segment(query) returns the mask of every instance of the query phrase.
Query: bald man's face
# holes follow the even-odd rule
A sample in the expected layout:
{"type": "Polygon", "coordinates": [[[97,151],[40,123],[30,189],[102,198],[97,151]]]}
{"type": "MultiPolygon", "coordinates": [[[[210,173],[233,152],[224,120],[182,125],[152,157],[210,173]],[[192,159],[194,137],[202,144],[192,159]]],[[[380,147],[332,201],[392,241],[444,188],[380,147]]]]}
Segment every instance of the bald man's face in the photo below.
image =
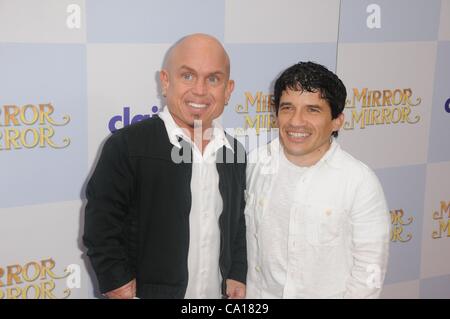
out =
{"type": "Polygon", "coordinates": [[[167,99],[167,105],[176,123],[181,127],[186,128],[192,132],[194,125],[194,120],[201,120],[203,129],[211,128],[212,120],[221,115],[234,87],[234,82],[229,79],[229,61],[222,47],[214,41],[202,39],[199,40],[191,39],[180,43],[177,47],[173,48],[166,67],[160,73],[160,78],[163,91],[167,99]]]}

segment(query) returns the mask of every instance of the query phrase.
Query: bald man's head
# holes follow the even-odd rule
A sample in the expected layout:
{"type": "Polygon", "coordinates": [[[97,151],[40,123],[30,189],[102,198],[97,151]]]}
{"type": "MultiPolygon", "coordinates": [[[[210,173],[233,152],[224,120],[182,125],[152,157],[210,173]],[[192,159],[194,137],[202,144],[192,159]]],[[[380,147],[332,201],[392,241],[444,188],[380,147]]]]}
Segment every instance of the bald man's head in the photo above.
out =
{"type": "Polygon", "coordinates": [[[204,129],[210,128],[213,120],[222,114],[225,104],[227,104],[234,87],[234,81],[230,80],[230,63],[228,55],[220,42],[212,36],[201,34],[194,34],[185,37],[178,41],[168,52],[163,68],[160,73],[160,77],[162,92],[166,98],[167,106],[176,123],[181,127],[193,132],[194,121],[201,121],[204,129]]]}
{"type": "Polygon", "coordinates": [[[177,54],[181,51],[188,50],[194,46],[202,46],[207,48],[210,50],[214,48],[216,49],[216,53],[223,57],[228,78],[230,74],[230,60],[228,55],[220,41],[219,41],[214,37],[208,34],[196,33],[184,37],[179,40],[171,47],[167,53],[164,61],[163,68],[167,70],[171,67],[172,61],[177,58],[177,54]]]}

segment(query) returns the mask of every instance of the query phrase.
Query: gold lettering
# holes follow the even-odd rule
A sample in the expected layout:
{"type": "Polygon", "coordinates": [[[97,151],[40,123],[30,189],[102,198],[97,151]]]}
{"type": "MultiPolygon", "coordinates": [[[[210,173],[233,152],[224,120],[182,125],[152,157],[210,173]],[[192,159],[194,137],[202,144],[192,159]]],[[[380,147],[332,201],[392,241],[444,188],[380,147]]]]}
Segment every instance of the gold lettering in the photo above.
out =
{"type": "Polygon", "coordinates": [[[36,129],[32,128],[26,128],[22,133],[20,138],[21,142],[22,145],[26,148],[35,148],[39,141],[39,135],[36,129]],[[32,141],[29,145],[27,142],[27,135],[30,131],[32,135],[32,141]]]}
{"type": "Polygon", "coordinates": [[[447,237],[450,237],[450,219],[446,220],[447,221],[441,220],[439,222],[439,231],[433,231],[432,236],[433,240],[434,239],[442,238],[442,233],[445,233],[447,230],[447,237]]]}
{"type": "Polygon", "coordinates": [[[22,298],[25,299],[30,299],[29,295],[29,291],[32,287],[34,290],[34,294],[33,299],[39,299],[40,297],[40,289],[38,285],[36,284],[32,284],[34,285],[28,285],[24,290],[23,288],[22,294],[22,298]]]}
{"type": "Polygon", "coordinates": [[[395,89],[393,93],[392,103],[396,106],[402,104],[403,98],[403,94],[401,90],[399,89],[395,89]],[[399,97],[397,100],[397,96],[399,97]]]}
{"type": "Polygon", "coordinates": [[[364,122],[365,114],[366,110],[364,108],[361,112],[357,112],[359,111],[355,109],[356,110],[352,110],[352,113],[351,122],[347,121],[345,122],[344,129],[348,130],[349,129],[354,129],[355,123],[359,123],[361,129],[364,129],[365,127],[365,120],[364,122]]]}
{"type": "Polygon", "coordinates": [[[4,284],[2,280],[1,279],[4,275],[4,269],[0,267],[0,288],[5,286],[4,285],[4,284]]]}
{"type": "Polygon", "coordinates": [[[445,201],[441,201],[440,204],[441,205],[440,210],[439,212],[434,212],[433,215],[433,219],[437,220],[439,219],[443,219],[445,213],[447,213],[449,219],[450,217],[450,200],[447,204],[445,201]]]}
{"type": "Polygon", "coordinates": [[[41,285],[42,298],[45,299],[56,299],[56,296],[52,293],[55,288],[55,283],[52,281],[48,281],[46,282],[42,282],[41,285]]]}
{"type": "Polygon", "coordinates": [[[401,242],[407,242],[411,240],[412,236],[411,232],[406,235],[406,239],[403,239],[401,235],[403,231],[403,226],[394,226],[391,233],[391,241],[394,242],[400,241],[401,242]]]}
{"type": "Polygon", "coordinates": [[[70,274],[66,274],[60,277],[55,274],[52,270],[55,266],[55,261],[54,263],[53,259],[49,259],[45,260],[42,260],[41,263],[41,268],[40,279],[43,280],[47,279],[47,274],[48,274],[50,278],[57,279],[61,279],[66,277],[70,274]]]}
{"type": "Polygon", "coordinates": [[[10,286],[14,284],[14,282],[17,284],[21,284],[22,282],[21,278],[20,280],[20,275],[22,271],[22,267],[19,265],[12,265],[7,267],[7,286],[10,286]]]}
{"type": "Polygon", "coordinates": [[[13,287],[11,288],[7,288],[7,298],[5,299],[18,299],[18,298],[21,294],[21,289],[17,287],[13,287]]]}
{"type": "Polygon", "coordinates": [[[259,134],[260,128],[260,116],[259,114],[255,116],[255,120],[253,122],[252,120],[250,116],[251,115],[246,115],[246,119],[244,127],[244,129],[251,128],[255,128],[256,132],[256,134],[259,134]]]}
{"type": "Polygon", "coordinates": [[[411,110],[412,109],[408,106],[403,108],[404,112],[404,116],[406,119],[407,123],[411,124],[415,124],[419,121],[421,117],[418,115],[415,116],[415,120],[413,121],[411,121],[409,117],[411,110]]]}
{"type": "Polygon", "coordinates": [[[22,272],[22,276],[25,281],[30,282],[34,281],[39,277],[40,273],[40,265],[36,262],[28,262],[24,267],[22,272]],[[29,276],[29,271],[30,267],[32,267],[34,268],[33,275],[31,276],[29,276]]]}
{"type": "Polygon", "coordinates": [[[18,126],[19,124],[19,122],[16,117],[17,116],[19,112],[19,108],[17,106],[13,105],[5,105],[4,108],[4,113],[5,118],[4,123],[5,121],[5,126],[9,126],[11,125],[10,122],[12,122],[14,126],[18,126]],[[11,113],[11,109],[13,110],[11,113]]]}
{"type": "Polygon", "coordinates": [[[261,106],[261,99],[262,91],[261,93],[260,91],[256,93],[255,97],[252,96],[251,92],[245,92],[246,102],[246,107],[248,111],[248,108],[249,104],[253,106],[254,106],[256,102],[257,110],[257,112],[260,112],[261,106]]]}
{"type": "Polygon", "coordinates": [[[389,90],[383,90],[383,101],[382,105],[385,106],[392,106],[391,101],[392,96],[392,92],[389,90]]]}
{"type": "Polygon", "coordinates": [[[381,106],[381,105],[380,101],[379,101],[382,95],[380,91],[373,91],[372,94],[372,106],[381,106]]]}
{"type": "Polygon", "coordinates": [[[64,138],[63,141],[63,145],[61,146],[56,145],[51,139],[55,133],[53,127],[47,127],[49,128],[43,127],[39,128],[40,132],[39,147],[45,147],[46,144],[52,147],[52,148],[56,148],[58,149],[67,147],[70,143],[70,139],[68,138],[64,138]]]}
{"type": "Polygon", "coordinates": [[[441,201],[441,210],[442,214],[448,213],[447,214],[449,219],[450,217],[450,200],[447,204],[445,201],[441,201]]]}
{"type": "Polygon", "coordinates": [[[413,221],[414,218],[411,215],[408,219],[408,221],[406,224],[403,220],[404,213],[403,209],[397,209],[399,210],[394,210],[390,211],[391,215],[391,223],[394,225],[401,225],[405,226],[410,225],[413,221]]]}
{"type": "Polygon", "coordinates": [[[45,120],[49,123],[56,126],[60,126],[65,125],[70,121],[70,117],[67,115],[63,116],[63,121],[62,123],[58,123],[54,121],[51,117],[51,115],[54,111],[54,109],[51,103],[47,103],[49,104],[39,104],[39,108],[40,112],[39,117],[39,124],[43,125],[44,123],[45,125],[45,120]]]}
{"type": "Polygon", "coordinates": [[[27,104],[29,105],[26,105],[21,108],[20,117],[22,123],[26,125],[31,125],[35,124],[39,117],[39,111],[37,107],[31,104],[27,104]],[[25,115],[28,109],[31,109],[32,113],[32,117],[31,120],[28,121],[25,115]]]}
{"type": "Polygon", "coordinates": [[[353,88],[353,92],[352,107],[355,107],[356,101],[361,102],[362,99],[362,107],[366,107],[367,105],[367,88],[363,88],[360,94],[357,88],[353,88]]]}

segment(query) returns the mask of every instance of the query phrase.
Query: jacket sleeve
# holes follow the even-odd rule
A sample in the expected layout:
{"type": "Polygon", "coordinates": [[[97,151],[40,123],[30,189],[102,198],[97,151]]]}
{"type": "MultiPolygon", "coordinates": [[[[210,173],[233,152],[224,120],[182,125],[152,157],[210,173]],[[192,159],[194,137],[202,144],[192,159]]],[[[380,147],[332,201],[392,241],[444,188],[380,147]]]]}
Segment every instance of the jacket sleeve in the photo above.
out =
{"type": "Polygon", "coordinates": [[[352,241],[352,247],[353,265],[350,278],[347,283],[344,298],[378,298],[380,294],[386,271],[388,258],[388,253],[390,237],[390,216],[382,188],[375,174],[368,169],[363,174],[362,178],[356,193],[351,213],[351,225],[353,234],[352,241]]]}
{"type": "Polygon", "coordinates": [[[232,254],[232,263],[229,275],[229,279],[236,280],[245,284],[247,275],[247,255],[246,234],[246,230],[245,217],[244,212],[246,203],[245,200],[246,178],[246,157],[244,162],[241,166],[241,175],[240,173],[241,181],[241,186],[239,190],[240,201],[239,205],[240,209],[239,214],[239,220],[237,233],[233,243],[232,254]]]}
{"type": "Polygon", "coordinates": [[[127,242],[125,234],[126,222],[129,215],[128,208],[131,200],[133,175],[130,163],[124,134],[117,132],[106,141],[97,165],[87,185],[86,191],[87,203],[85,210],[85,219],[83,240],[93,267],[97,276],[101,293],[105,293],[120,287],[132,280],[135,276],[129,261],[127,250],[127,242]]]}

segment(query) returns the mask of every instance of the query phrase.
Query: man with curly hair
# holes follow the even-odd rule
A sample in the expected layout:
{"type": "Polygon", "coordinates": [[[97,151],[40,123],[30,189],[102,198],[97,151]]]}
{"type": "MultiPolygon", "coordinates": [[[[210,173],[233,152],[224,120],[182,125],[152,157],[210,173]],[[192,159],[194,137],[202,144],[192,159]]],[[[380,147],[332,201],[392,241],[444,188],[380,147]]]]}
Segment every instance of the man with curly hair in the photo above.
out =
{"type": "Polygon", "coordinates": [[[251,153],[247,170],[247,197],[245,213],[247,229],[248,265],[247,298],[375,298],[379,296],[387,265],[389,238],[390,217],[382,187],[371,169],[340,148],[336,140],[344,119],[346,89],[341,80],[324,66],[310,62],[301,62],[290,67],[276,80],[274,91],[274,105],[280,137],[251,153]]]}

